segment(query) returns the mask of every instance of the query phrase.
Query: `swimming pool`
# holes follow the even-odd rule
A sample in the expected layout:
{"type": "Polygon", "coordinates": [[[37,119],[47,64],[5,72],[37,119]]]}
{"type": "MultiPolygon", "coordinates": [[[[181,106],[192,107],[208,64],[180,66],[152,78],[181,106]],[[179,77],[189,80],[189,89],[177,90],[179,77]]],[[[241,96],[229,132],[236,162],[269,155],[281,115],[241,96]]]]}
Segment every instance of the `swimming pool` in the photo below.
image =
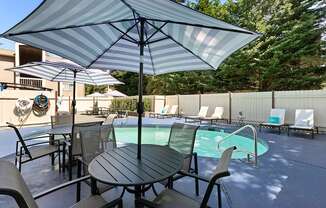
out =
{"type": "MultiPolygon", "coordinates": [[[[212,131],[199,129],[196,134],[195,151],[200,156],[219,158],[221,153],[217,150],[217,143],[224,137],[229,134],[222,131],[212,131]]],[[[168,141],[170,130],[170,128],[164,127],[143,127],[142,132],[142,144],[151,144],[166,145],[168,141]]],[[[245,151],[253,152],[254,144],[254,140],[243,136],[236,135],[229,137],[226,142],[221,143],[223,149],[233,145],[238,146],[238,149],[247,150],[245,151]]],[[[137,127],[115,127],[115,131],[117,142],[126,143],[137,143],[137,127]]],[[[268,145],[261,140],[258,144],[258,155],[264,154],[268,149],[268,145]]],[[[235,158],[245,158],[247,157],[246,153],[239,151],[235,151],[232,157],[235,158]]]]}

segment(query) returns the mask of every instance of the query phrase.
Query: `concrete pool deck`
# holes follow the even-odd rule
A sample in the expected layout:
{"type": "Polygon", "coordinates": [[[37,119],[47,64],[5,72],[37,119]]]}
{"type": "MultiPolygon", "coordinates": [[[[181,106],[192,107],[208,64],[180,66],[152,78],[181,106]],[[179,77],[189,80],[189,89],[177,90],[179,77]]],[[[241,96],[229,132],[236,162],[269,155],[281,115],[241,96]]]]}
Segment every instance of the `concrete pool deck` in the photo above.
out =
{"type": "MultiPolygon", "coordinates": [[[[267,142],[269,146],[269,151],[260,157],[256,168],[251,165],[239,160],[233,160],[230,169],[232,175],[223,181],[226,194],[223,194],[223,207],[246,208],[260,207],[265,208],[294,208],[322,208],[326,207],[326,139],[326,135],[316,135],[315,139],[310,139],[310,136],[302,134],[293,134],[289,137],[284,133],[279,135],[271,130],[266,129],[258,136],[267,142]]],[[[67,175],[60,174],[55,167],[54,170],[50,165],[49,158],[44,158],[24,165],[22,173],[29,187],[34,194],[52,187],[61,183],[67,180],[67,175]]],[[[57,192],[39,200],[40,207],[68,207],[73,203],[75,195],[75,187],[71,187],[61,191],[57,192]]],[[[209,176],[218,162],[218,159],[201,157],[199,159],[199,166],[200,174],[209,176]]],[[[193,180],[189,178],[184,178],[176,183],[175,188],[178,190],[193,196],[194,190],[193,180]]],[[[175,121],[181,122],[183,120],[165,119],[151,119],[145,118],[143,124],[170,124],[175,121]]],[[[133,207],[133,198],[130,194],[126,194],[124,198],[124,207],[133,207]]],[[[120,189],[114,189],[104,194],[107,199],[113,198],[120,193],[120,189]]],[[[16,207],[8,204],[10,200],[0,196],[0,207],[16,207]]],[[[122,125],[118,122],[127,122],[124,124],[136,124],[136,118],[131,118],[126,121],[122,120],[117,120],[116,125],[122,125]]],[[[212,195],[210,201],[211,207],[216,207],[216,195],[212,195]]],[[[89,188],[86,184],[83,188],[83,195],[89,194],[89,188]]],[[[203,195],[206,187],[205,184],[200,184],[201,195],[203,195]]],[[[1,132],[0,139],[7,135],[14,136],[9,132],[5,133],[1,132]]],[[[151,198],[154,196],[150,190],[146,197],[151,198]]],[[[13,156],[8,156],[4,158],[13,161],[13,156]]],[[[162,188],[159,184],[158,189],[162,188]]]]}

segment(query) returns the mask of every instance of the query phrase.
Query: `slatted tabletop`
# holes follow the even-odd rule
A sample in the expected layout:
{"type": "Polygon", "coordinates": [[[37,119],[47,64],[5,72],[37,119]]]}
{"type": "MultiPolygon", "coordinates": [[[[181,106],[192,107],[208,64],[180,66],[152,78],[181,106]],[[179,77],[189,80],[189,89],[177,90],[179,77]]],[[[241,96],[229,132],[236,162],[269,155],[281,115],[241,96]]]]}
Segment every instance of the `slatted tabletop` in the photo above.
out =
{"type": "Polygon", "coordinates": [[[183,156],[176,151],[166,146],[152,145],[146,144],[142,145],[142,160],[137,160],[137,145],[132,144],[127,146],[115,149],[111,151],[103,153],[92,160],[88,167],[88,171],[92,177],[101,182],[112,185],[129,186],[133,186],[151,184],[168,178],[174,175],[182,168],[183,156]]]}

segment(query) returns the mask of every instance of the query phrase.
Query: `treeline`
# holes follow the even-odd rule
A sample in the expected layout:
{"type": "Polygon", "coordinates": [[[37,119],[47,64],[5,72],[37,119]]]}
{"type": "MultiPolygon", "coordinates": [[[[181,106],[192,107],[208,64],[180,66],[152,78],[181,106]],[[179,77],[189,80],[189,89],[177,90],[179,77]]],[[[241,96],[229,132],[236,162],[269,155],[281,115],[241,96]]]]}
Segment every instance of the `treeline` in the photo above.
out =
{"type": "MultiPolygon", "coordinates": [[[[255,31],[262,33],[260,38],[246,47],[232,55],[215,71],[187,72],[181,72],[155,76],[145,76],[145,94],[176,94],[237,91],[295,90],[308,89],[321,89],[325,81],[325,42],[321,38],[325,30],[325,18],[325,5],[322,1],[312,0],[228,0],[222,4],[220,0],[200,0],[196,3],[188,2],[188,6],[224,21],[255,31]]],[[[137,95],[138,74],[117,71],[112,74],[126,85],[115,86],[120,91],[129,95],[137,95]]]]}

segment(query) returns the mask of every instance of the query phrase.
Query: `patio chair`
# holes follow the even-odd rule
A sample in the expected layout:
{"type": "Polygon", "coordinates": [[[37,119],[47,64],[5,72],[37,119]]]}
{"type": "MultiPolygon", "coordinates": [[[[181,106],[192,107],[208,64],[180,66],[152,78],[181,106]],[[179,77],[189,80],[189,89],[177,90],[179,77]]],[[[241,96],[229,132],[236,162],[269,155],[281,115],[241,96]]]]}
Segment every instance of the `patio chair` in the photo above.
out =
{"type": "MultiPolygon", "coordinates": [[[[8,161],[0,160],[0,195],[4,195],[9,196],[13,198],[17,204],[19,208],[37,208],[39,207],[36,200],[42,197],[70,186],[85,180],[87,180],[91,177],[87,176],[71,181],[52,188],[34,196],[32,194],[28,188],[23,178],[15,166],[8,161]]],[[[115,207],[122,207],[122,199],[120,198],[116,199],[111,202],[106,201],[99,195],[93,195],[88,198],[86,198],[73,205],[73,208],[83,208],[90,207],[94,208],[115,207]]],[[[62,199],[56,199],[60,201],[62,199]]]]}
{"type": "Polygon", "coordinates": [[[196,207],[200,208],[204,208],[208,207],[208,201],[215,185],[217,186],[217,190],[218,206],[220,208],[222,204],[221,197],[221,184],[220,179],[225,177],[230,176],[230,172],[228,171],[229,163],[231,159],[232,154],[236,147],[230,147],[224,151],[220,159],[212,177],[209,179],[193,174],[182,172],[185,176],[193,177],[197,179],[208,183],[204,196],[201,201],[198,201],[189,197],[182,193],[172,189],[166,189],[159,194],[153,201],[149,201],[144,199],[137,200],[137,204],[148,207],[155,208],[159,207],[170,208],[176,208],[187,207],[196,208],[196,207]]]}
{"type": "Polygon", "coordinates": [[[74,128],[74,132],[72,134],[72,139],[71,137],[70,141],[66,141],[66,145],[68,146],[69,150],[69,162],[68,166],[69,172],[69,178],[71,181],[72,177],[72,171],[73,161],[74,161],[80,157],[81,157],[82,153],[81,150],[80,131],[81,128],[92,126],[98,126],[102,125],[102,122],[91,122],[87,123],[83,123],[75,124],[74,128]]]}
{"type": "Polygon", "coordinates": [[[103,124],[113,124],[114,120],[118,117],[118,114],[114,113],[115,114],[109,114],[104,121],[103,124]]]}
{"type": "Polygon", "coordinates": [[[285,126],[285,109],[280,109],[274,108],[272,109],[271,110],[269,118],[268,116],[268,121],[264,123],[259,124],[259,130],[260,132],[262,127],[277,128],[278,130],[278,134],[281,134],[281,128],[285,126]]]}
{"type": "Polygon", "coordinates": [[[72,123],[72,114],[57,114],[59,115],[51,116],[51,127],[54,128],[58,126],[69,125],[73,124],[72,123]]]}
{"type": "MultiPolygon", "coordinates": [[[[18,139],[16,143],[15,163],[16,167],[18,162],[18,168],[21,173],[22,165],[23,164],[41,158],[45,156],[50,156],[53,154],[57,153],[58,157],[59,169],[61,172],[61,158],[60,154],[61,150],[60,148],[62,143],[60,143],[60,140],[50,140],[48,134],[47,136],[43,136],[23,138],[22,134],[20,132],[16,126],[12,124],[7,122],[8,127],[12,128],[15,132],[17,136],[18,139]],[[48,138],[48,141],[37,141],[35,140],[41,139],[45,139],[43,138],[48,138]]],[[[54,165],[54,160],[52,160],[52,165],[54,165]]]]}
{"type": "MultiPolygon", "coordinates": [[[[197,129],[198,131],[199,126],[195,125],[179,123],[174,123],[171,128],[168,142],[167,146],[179,152],[184,155],[184,160],[182,170],[185,172],[198,174],[198,166],[197,153],[194,152],[194,147],[196,135],[197,129]],[[192,163],[192,159],[194,159],[194,168],[191,167],[192,163]]],[[[173,182],[184,177],[184,175],[176,174],[170,181],[166,180],[160,183],[167,187],[173,188],[173,182]]],[[[195,190],[197,195],[199,195],[199,183],[198,179],[195,179],[195,190]]],[[[154,185],[153,187],[154,194],[156,192],[154,185]]]]}
{"type": "Polygon", "coordinates": [[[314,138],[315,129],[318,134],[318,127],[315,127],[314,124],[314,110],[312,109],[297,109],[295,112],[295,121],[294,125],[290,125],[288,128],[288,137],[290,133],[290,130],[300,130],[307,131],[311,132],[311,137],[314,138]]]}
{"type": "MultiPolygon", "coordinates": [[[[97,156],[103,153],[113,149],[117,147],[115,135],[114,128],[112,124],[104,124],[100,126],[95,125],[86,127],[80,127],[79,129],[81,145],[81,150],[82,154],[78,164],[77,177],[81,177],[82,175],[81,171],[83,170],[83,175],[88,175],[88,166],[91,161],[97,156]]],[[[97,185],[97,193],[101,194],[113,188],[115,186],[108,185],[98,182],[97,185]]],[[[77,199],[81,198],[80,197],[80,185],[79,184],[77,199]]],[[[89,185],[91,185],[90,181],[84,181],[89,185]]]]}
{"type": "Polygon", "coordinates": [[[199,115],[189,116],[185,116],[185,122],[187,122],[187,120],[198,121],[200,121],[200,118],[205,118],[207,116],[208,108],[210,107],[206,106],[201,106],[200,110],[198,114],[199,115]]]}
{"type": "Polygon", "coordinates": [[[205,117],[199,118],[201,123],[203,121],[209,121],[212,125],[214,121],[216,121],[221,120],[227,122],[228,120],[224,118],[223,117],[224,111],[224,107],[216,107],[213,114],[209,117],[205,117]]]}
{"type": "Polygon", "coordinates": [[[156,118],[158,114],[164,114],[168,112],[170,107],[169,105],[165,105],[158,113],[154,112],[149,112],[149,117],[152,118],[156,118]]]}
{"type": "Polygon", "coordinates": [[[178,109],[178,105],[173,105],[170,110],[170,111],[165,113],[161,113],[157,114],[157,118],[166,118],[178,116],[178,111],[177,113],[178,109]]]}

